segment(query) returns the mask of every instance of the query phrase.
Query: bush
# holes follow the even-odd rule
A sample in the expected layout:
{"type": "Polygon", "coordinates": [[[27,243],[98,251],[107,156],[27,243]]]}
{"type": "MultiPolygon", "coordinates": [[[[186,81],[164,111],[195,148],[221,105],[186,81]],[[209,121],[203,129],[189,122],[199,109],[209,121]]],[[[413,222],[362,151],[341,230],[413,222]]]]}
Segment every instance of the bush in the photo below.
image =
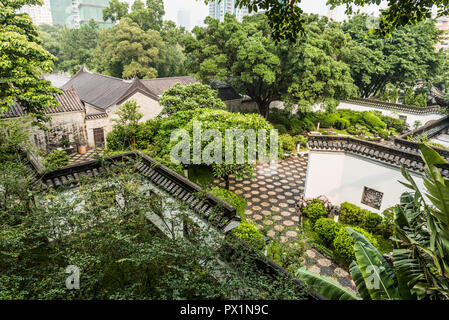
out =
{"type": "Polygon", "coordinates": [[[314,201],[309,204],[305,206],[302,210],[302,214],[306,217],[310,219],[312,223],[313,226],[317,220],[324,217],[327,217],[328,213],[327,209],[324,206],[319,200],[315,199],[314,201]]]}
{"type": "Polygon", "coordinates": [[[377,132],[381,129],[385,129],[386,128],[386,124],[377,116],[372,112],[368,111],[364,111],[366,112],[362,112],[362,120],[365,125],[373,132],[377,132]]]}
{"type": "Polygon", "coordinates": [[[290,123],[291,125],[291,130],[294,135],[300,134],[305,131],[311,131],[315,130],[315,126],[313,122],[309,119],[307,118],[303,118],[305,119],[301,120],[297,118],[293,118],[290,123]]]}
{"type": "Polygon", "coordinates": [[[296,144],[294,138],[288,134],[283,134],[279,136],[279,138],[280,146],[283,153],[291,153],[291,152],[296,150],[296,144]]]}
{"type": "Polygon", "coordinates": [[[276,124],[275,126],[274,124],[274,129],[278,130],[278,134],[281,135],[287,133],[287,131],[286,127],[282,124],[276,124]]]}
{"type": "Polygon", "coordinates": [[[233,229],[233,233],[238,237],[245,241],[250,245],[255,248],[259,250],[263,250],[265,247],[265,242],[264,237],[252,223],[245,221],[240,223],[238,227],[233,229]]]}
{"type": "Polygon", "coordinates": [[[343,202],[340,206],[341,213],[340,214],[339,218],[339,222],[350,225],[361,225],[363,221],[364,211],[359,207],[353,204],[347,202],[343,202]]]}
{"type": "Polygon", "coordinates": [[[393,207],[386,209],[383,213],[382,212],[383,216],[382,222],[379,227],[380,233],[383,237],[387,239],[393,235],[394,227],[394,213],[395,207],[393,207]]]}
{"type": "Polygon", "coordinates": [[[325,113],[320,116],[319,117],[320,124],[320,128],[329,128],[333,127],[337,120],[341,119],[340,118],[339,114],[335,113],[325,113]]]}
{"type": "Polygon", "coordinates": [[[382,222],[382,217],[376,213],[372,212],[368,212],[363,216],[363,220],[362,224],[363,228],[369,232],[373,233],[380,234],[381,232],[380,226],[382,222]]]}
{"type": "MultiPolygon", "coordinates": [[[[354,243],[353,239],[347,231],[345,227],[341,227],[337,232],[333,242],[334,252],[338,256],[343,259],[349,264],[355,259],[354,243]]],[[[351,227],[353,230],[358,232],[365,236],[366,239],[372,243],[374,247],[378,248],[378,243],[374,236],[367,231],[359,227],[351,227]]]]}
{"type": "Polygon", "coordinates": [[[270,241],[267,247],[267,256],[281,266],[294,273],[301,265],[302,259],[305,249],[305,245],[304,240],[300,239],[293,241],[283,242],[277,239],[275,239],[270,241]]]}
{"type": "Polygon", "coordinates": [[[242,218],[242,222],[245,218],[245,215],[246,201],[244,198],[228,190],[216,187],[210,191],[210,193],[231,205],[236,208],[237,212],[237,214],[242,218]]]}
{"type": "Polygon", "coordinates": [[[294,137],[294,139],[297,145],[299,143],[301,148],[306,148],[307,146],[308,141],[307,137],[300,135],[298,135],[294,137]]]}
{"type": "Polygon", "coordinates": [[[275,108],[273,108],[270,112],[269,117],[269,121],[275,124],[279,124],[284,126],[287,129],[291,128],[290,127],[289,112],[275,108]]]}
{"type": "Polygon", "coordinates": [[[336,120],[334,125],[335,127],[336,128],[340,130],[344,130],[350,127],[350,125],[351,125],[349,120],[342,118],[336,120]]]}
{"type": "Polygon", "coordinates": [[[70,158],[65,151],[61,150],[55,150],[51,152],[44,158],[43,165],[49,170],[56,170],[61,167],[69,165],[70,161],[70,158]]]}
{"type": "Polygon", "coordinates": [[[314,226],[314,230],[326,246],[330,246],[332,244],[338,230],[343,227],[343,225],[334,221],[333,219],[329,218],[321,218],[316,221],[316,222],[314,226]]]}

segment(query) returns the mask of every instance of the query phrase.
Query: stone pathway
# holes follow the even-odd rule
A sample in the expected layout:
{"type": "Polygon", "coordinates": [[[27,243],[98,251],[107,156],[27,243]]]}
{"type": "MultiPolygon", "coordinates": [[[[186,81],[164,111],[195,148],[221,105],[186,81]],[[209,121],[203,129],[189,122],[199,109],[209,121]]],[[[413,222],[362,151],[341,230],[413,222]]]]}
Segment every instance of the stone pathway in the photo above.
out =
{"type": "Polygon", "coordinates": [[[88,150],[86,154],[83,155],[78,153],[73,153],[75,154],[70,155],[70,165],[78,164],[84,162],[88,161],[95,160],[94,155],[95,157],[95,153],[96,153],[94,149],[90,150],[88,150]]]}
{"type": "MultiPolygon", "coordinates": [[[[295,208],[300,196],[304,191],[308,160],[308,155],[301,156],[293,156],[280,161],[276,168],[267,164],[262,164],[257,166],[253,179],[246,178],[238,180],[232,177],[230,179],[230,190],[244,197],[247,201],[247,205],[245,215],[257,224],[261,226],[267,225],[273,227],[268,232],[268,236],[273,236],[277,233],[281,233],[281,239],[285,241],[296,239],[299,231],[297,228],[300,220],[295,208]]],[[[329,258],[325,256],[313,248],[309,248],[306,252],[306,268],[312,272],[331,277],[343,286],[356,292],[356,287],[350,276],[349,272],[339,266],[329,258]]],[[[214,181],[222,187],[226,186],[223,181],[214,181]]]]}

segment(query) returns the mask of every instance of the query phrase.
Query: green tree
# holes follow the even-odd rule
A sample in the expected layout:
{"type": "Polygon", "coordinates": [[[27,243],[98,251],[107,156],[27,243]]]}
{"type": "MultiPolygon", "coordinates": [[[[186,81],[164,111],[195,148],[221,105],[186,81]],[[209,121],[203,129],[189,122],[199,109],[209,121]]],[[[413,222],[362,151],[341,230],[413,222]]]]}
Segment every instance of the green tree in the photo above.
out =
{"type": "Polygon", "coordinates": [[[140,0],[136,0],[131,7],[131,12],[128,13],[128,3],[125,3],[118,0],[111,0],[108,7],[103,10],[103,17],[104,21],[110,20],[114,22],[118,21],[124,17],[127,17],[139,25],[139,27],[145,31],[150,30],[150,29],[160,31],[163,24],[163,18],[165,14],[163,0],[146,0],[146,2],[140,0]]]}
{"type": "Polygon", "coordinates": [[[343,51],[344,60],[350,65],[352,77],[360,92],[363,97],[377,96],[386,90],[388,85],[398,88],[414,86],[417,80],[430,81],[436,77],[440,72],[443,55],[435,50],[435,45],[439,40],[438,36],[439,32],[432,20],[412,26],[402,27],[395,30],[389,38],[379,38],[369,33],[367,26],[368,15],[356,15],[343,24],[343,30],[350,35],[353,41],[343,51]]]}
{"type": "Polygon", "coordinates": [[[153,78],[157,77],[157,65],[164,62],[164,55],[165,45],[158,31],[152,30],[143,31],[134,21],[126,17],[121,19],[119,25],[109,29],[101,30],[99,37],[99,47],[95,53],[95,57],[99,62],[98,71],[105,72],[113,76],[123,78],[131,78],[136,76],[140,78],[153,78]]]}
{"type": "Polygon", "coordinates": [[[141,119],[142,119],[143,115],[139,110],[142,106],[138,105],[136,100],[132,99],[117,107],[117,109],[115,113],[118,117],[118,119],[113,119],[113,121],[120,125],[126,126],[131,125],[136,126],[141,119]]]}
{"type": "Polygon", "coordinates": [[[170,116],[179,111],[194,110],[199,108],[220,109],[226,109],[226,106],[222,100],[218,98],[217,91],[211,88],[210,86],[199,83],[190,84],[185,86],[178,83],[171,88],[165,91],[159,101],[160,105],[164,107],[160,115],[166,115],[170,116]]]}
{"type": "Polygon", "coordinates": [[[158,64],[157,68],[159,77],[167,77],[182,76],[187,75],[186,62],[186,56],[184,52],[183,41],[184,37],[186,37],[187,33],[183,27],[177,27],[173,21],[164,21],[160,33],[164,41],[166,49],[165,50],[165,62],[158,64]]]}
{"type": "MultiPolygon", "coordinates": [[[[250,12],[261,10],[265,10],[270,25],[273,29],[273,38],[277,41],[285,39],[297,40],[299,34],[304,35],[307,24],[304,12],[300,7],[301,1],[279,0],[236,0],[236,7],[248,7],[250,12]]],[[[449,5],[446,1],[408,0],[400,0],[387,2],[387,7],[381,14],[379,24],[374,30],[378,35],[385,36],[389,35],[398,27],[416,24],[432,17],[432,8],[435,6],[438,10],[437,16],[445,16],[449,15],[449,5]]],[[[379,5],[379,0],[328,0],[327,3],[333,7],[341,5],[346,5],[346,14],[353,14],[353,6],[379,5]]],[[[205,0],[206,4],[213,0],[205,0]]]]}
{"type": "Polygon", "coordinates": [[[95,68],[94,53],[99,43],[99,25],[94,20],[90,20],[88,23],[83,25],[77,29],[70,29],[66,27],[62,30],[61,39],[61,50],[59,56],[60,61],[58,67],[62,70],[67,71],[73,74],[78,71],[81,65],[85,65],[90,68],[95,68]]]}
{"type": "Polygon", "coordinates": [[[0,68],[0,112],[7,112],[15,103],[19,103],[23,107],[26,112],[34,115],[38,123],[48,120],[43,112],[49,107],[57,107],[58,105],[52,93],[59,93],[58,89],[51,86],[50,82],[41,79],[42,73],[50,73],[54,66],[55,57],[43,48],[39,39],[37,29],[32,23],[31,18],[26,14],[19,14],[15,12],[24,5],[38,5],[42,4],[40,0],[2,0],[0,3],[0,55],[1,59],[0,68]]]}
{"type": "Polygon", "coordinates": [[[103,10],[103,20],[106,21],[111,20],[109,21],[115,22],[120,20],[120,19],[128,14],[129,4],[125,2],[121,2],[118,0],[111,0],[108,7],[104,9],[103,10]]]}
{"type": "Polygon", "coordinates": [[[340,49],[348,39],[338,28],[336,24],[329,24],[327,19],[320,19],[316,16],[308,16],[308,31],[309,36],[296,43],[285,41],[276,46],[272,40],[272,31],[267,25],[267,18],[263,15],[258,15],[246,18],[243,23],[237,22],[234,16],[227,15],[223,23],[211,18],[206,18],[207,28],[195,28],[193,32],[197,38],[190,37],[185,40],[185,45],[189,60],[189,67],[197,76],[207,82],[214,80],[220,80],[228,82],[242,93],[252,98],[257,103],[260,113],[268,118],[269,106],[272,101],[288,98],[290,102],[305,105],[322,102],[328,103],[332,100],[344,98],[355,94],[355,88],[351,79],[348,66],[340,61],[339,54],[340,49]]]}

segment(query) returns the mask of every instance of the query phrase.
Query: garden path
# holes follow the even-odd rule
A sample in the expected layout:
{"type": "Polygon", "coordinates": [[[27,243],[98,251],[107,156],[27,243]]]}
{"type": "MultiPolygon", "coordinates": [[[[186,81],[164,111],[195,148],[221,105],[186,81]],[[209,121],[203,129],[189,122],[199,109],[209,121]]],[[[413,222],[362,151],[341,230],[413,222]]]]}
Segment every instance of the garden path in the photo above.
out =
{"type": "MultiPolygon", "coordinates": [[[[298,237],[298,227],[300,219],[295,207],[301,195],[304,191],[308,160],[308,154],[301,156],[292,156],[280,161],[277,167],[272,167],[268,164],[259,164],[252,179],[246,178],[237,180],[231,176],[230,181],[230,190],[244,197],[247,202],[245,215],[259,225],[269,227],[268,236],[279,234],[284,241],[292,240],[298,237]]],[[[309,271],[330,277],[337,281],[343,286],[356,292],[356,287],[348,271],[338,265],[332,260],[311,247],[306,250],[306,266],[309,271]]],[[[214,181],[224,188],[224,182],[214,181]]]]}

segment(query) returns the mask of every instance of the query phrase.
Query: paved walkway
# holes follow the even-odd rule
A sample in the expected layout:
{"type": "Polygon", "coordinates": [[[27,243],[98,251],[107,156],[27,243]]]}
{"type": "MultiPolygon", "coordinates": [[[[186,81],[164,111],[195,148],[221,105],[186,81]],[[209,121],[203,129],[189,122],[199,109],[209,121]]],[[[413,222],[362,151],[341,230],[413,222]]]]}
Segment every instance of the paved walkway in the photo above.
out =
{"type": "MultiPolygon", "coordinates": [[[[285,241],[296,239],[298,236],[299,217],[296,211],[295,207],[301,195],[304,191],[308,160],[308,155],[301,156],[293,156],[280,161],[277,167],[272,167],[268,164],[262,164],[257,166],[253,179],[246,178],[239,180],[231,177],[230,182],[230,190],[244,197],[247,201],[247,205],[245,215],[252,220],[261,226],[272,226],[268,232],[268,236],[273,236],[277,233],[281,235],[281,239],[285,241]]],[[[306,265],[308,269],[313,272],[331,277],[342,285],[356,292],[355,285],[350,276],[348,271],[340,267],[336,263],[313,248],[309,248],[306,252],[306,265]]],[[[224,182],[219,182],[220,186],[224,188],[224,182]]]]}
{"type": "Polygon", "coordinates": [[[88,150],[86,154],[83,155],[78,153],[73,153],[75,154],[70,155],[70,165],[78,164],[84,162],[88,161],[95,160],[95,151],[93,148],[92,150],[88,150]]]}

